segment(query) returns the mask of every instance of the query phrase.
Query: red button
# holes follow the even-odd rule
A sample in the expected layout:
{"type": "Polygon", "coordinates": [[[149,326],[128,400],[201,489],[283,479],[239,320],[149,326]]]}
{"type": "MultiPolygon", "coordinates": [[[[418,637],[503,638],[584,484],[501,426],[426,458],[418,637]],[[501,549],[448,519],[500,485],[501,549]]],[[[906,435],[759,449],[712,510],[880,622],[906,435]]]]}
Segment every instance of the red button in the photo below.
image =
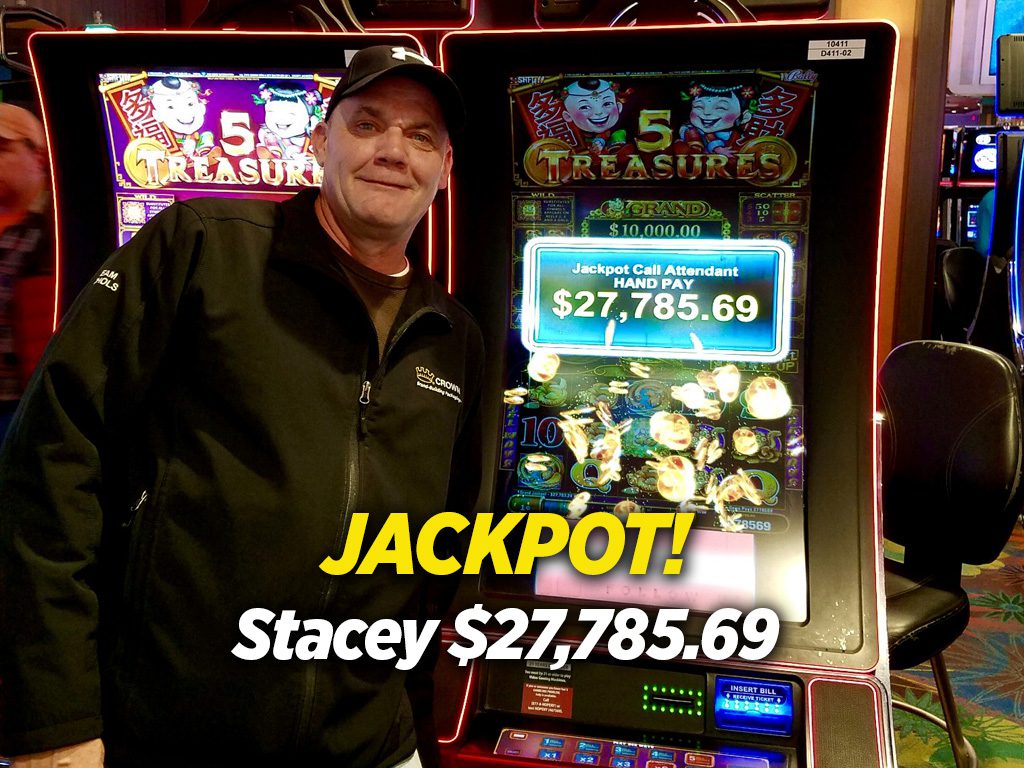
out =
{"type": "Polygon", "coordinates": [[[710,754],[685,753],[685,765],[699,766],[702,768],[712,768],[715,764],[715,756],[710,754]]]}

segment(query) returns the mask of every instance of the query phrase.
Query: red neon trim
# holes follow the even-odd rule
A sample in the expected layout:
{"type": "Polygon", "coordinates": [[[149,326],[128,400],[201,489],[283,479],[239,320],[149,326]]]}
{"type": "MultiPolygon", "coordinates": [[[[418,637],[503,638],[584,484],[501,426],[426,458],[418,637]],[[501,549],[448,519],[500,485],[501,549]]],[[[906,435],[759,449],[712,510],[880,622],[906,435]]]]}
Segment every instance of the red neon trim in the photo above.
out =
{"type": "Polygon", "coordinates": [[[447,192],[447,208],[446,212],[447,234],[447,259],[446,266],[447,272],[446,277],[447,289],[450,295],[454,295],[455,281],[455,271],[454,248],[453,244],[454,238],[454,179],[450,177],[447,192]]]}
{"type": "Polygon", "coordinates": [[[994,180],[992,181],[964,181],[958,182],[958,186],[962,187],[983,188],[992,188],[996,185],[994,180]]]}
{"type": "Polygon", "coordinates": [[[812,22],[817,27],[846,26],[876,21],[886,23],[895,28],[895,24],[889,19],[831,19],[811,22],[787,20],[765,20],[752,22],[714,23],[676,24],[624,27],[574,27],[541,29],[529,28],[513,28],[470,30],[458,30],[449,32],[443,36],[439,44],[442,70],[444,60],[443,49],[445,41],[450,37],[474,35],[493,35],[504,34],[533,35],[537,34],[552,35],[579,32],[594,32],[618,34],[639,34],[649,31],[709,28],[720,29],[724,28],[733,29],[739,27],[764,27],[805,25],[812,22]]]}
{"type": "MultiPolygon", "coordinates": [[[[814,688],[817,683],[830,682],[840,684],[865,686],[871,691],[874,702],[874,712],[876,739],[876,754],[879,765],[886,766],[882,746],[883,731],[879,717],[881,708],[878,689],[876,685],[864,680],[852,680],[828,677],[819,677],[810,681],[807,686],[807,744],[808,768],[827,768],[827,766],[817,766],[814,757],[814,727],[813,710],[814,688]]],[[[826,728],[835,726],[835,724],[825,724],[826,728]]]]}
{"type": "MultiPolygon", "coordinates": [[[[878,248],[876,258],[876,270],[874,324],[872,346],[872,422],[875,414],[879,412],[878,373],[880,363],[878,338],[883,256],[883,234],[885,230],[885,215],[895,96],[901,39],[899,28],[893,22],[888,22],[896,35],[893,55],[892,74],[884,150],[878,232],[878,248]]],[[[876,570],[874,582],[877,629],[876,666],[882,655],[882,641],[886,641],[885,650],[886,666],[888,661],[887,628],[884,623],[884,611],[879,610],[880,601],[884,598],[884,574],[882,546],[882,535],[879,468],[881,460],[878,425],[872,423],[872,438],[873,538],[873,564],[876,570]]]]}
{"type": "MultiPolygon", "coordinates": [[[[234,37],[292,37],[304,40],[312,38],[347,38],[355,41],[364,38],[367,33],[353,32],[313,32],[234,30],[223,29],[219,30],[116,30],[98,39],[96,33],[79,31],[42,31],[33,33],[30,37],[37,35],[48,37],[82,37],[101,40],[110,40],[110,35],[133,37],[174,38],[183,36],[234,37]]],[[[424,51],[421,41],[413,35],[408,33],[402,34],[400,30],[396,31],[384,30],[374,30],[373,34],[388,32],[385,36],[406,37],[416,42],[420,51],[424,51]]]]}
{"type": "Polygon", "coordinates": [[[473,690],[476,677],[476,660],[474,659],[470,664],[470,668],[462,704],[455,732],[449,739],[438,738],[438,744],[450,744],[459,740],[462,735],[464,727],[466,723],[466,717],[472,690],[473,690]]]}
{"type": "MultiPolygon", "coordinates": [[[[41,114],[44,130],[51,186],[51,193],[53,201],[54,267],[55,278],[54,285],[52,332],[56,330],[58,319],[58,312],[60,291],[61,259],[61,249],[56,200],[57,179],[55,174],[53,158],[51,149],[50,134],[46,111],[42,96],[42,90],[37,76],[35,80],[37,94],[41,107],[41,114]]],[[[39,71],[35,63],[31,45],[28,45],[30,60],[33,72],[39,71]]],[[[35,35],[43,33],[37,32],[29,35],[29,42],[35,35]]]]}

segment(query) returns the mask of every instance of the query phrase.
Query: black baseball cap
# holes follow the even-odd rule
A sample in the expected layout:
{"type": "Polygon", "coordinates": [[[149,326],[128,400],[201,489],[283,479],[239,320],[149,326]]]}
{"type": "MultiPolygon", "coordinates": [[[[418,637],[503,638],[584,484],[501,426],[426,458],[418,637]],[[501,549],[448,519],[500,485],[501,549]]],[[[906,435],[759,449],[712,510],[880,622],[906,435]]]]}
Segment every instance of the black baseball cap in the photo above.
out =
{"type": "Polygon", "coordinates": [[[431,91],[439,103],[449,136],[460,132],[465,122],[465,110],[460,92],[453,81],[419,52],[402,46],[379,45],[358,50],[351,59],[346,76],[332,94],[325,119],[329,119],[336,105],[345,98],[363,89],[381,77],[395,75],[406,77],[418,81],[431,91]]]}

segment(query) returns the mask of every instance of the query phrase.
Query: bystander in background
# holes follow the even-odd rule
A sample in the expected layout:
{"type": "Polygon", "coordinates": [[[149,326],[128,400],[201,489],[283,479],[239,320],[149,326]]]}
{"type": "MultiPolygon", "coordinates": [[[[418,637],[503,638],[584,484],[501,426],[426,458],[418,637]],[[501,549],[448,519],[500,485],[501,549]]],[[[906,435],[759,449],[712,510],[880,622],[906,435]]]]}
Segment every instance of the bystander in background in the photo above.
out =
{"type": "Polygon", "coordinates": [[[47,185],[47,163],[44,132],[40,122],[30,111],[12,104],[0,103],[0,442],[4,437],[28,379],[52,330],[54,253],[52,231],[51,193],[47,185]]]}

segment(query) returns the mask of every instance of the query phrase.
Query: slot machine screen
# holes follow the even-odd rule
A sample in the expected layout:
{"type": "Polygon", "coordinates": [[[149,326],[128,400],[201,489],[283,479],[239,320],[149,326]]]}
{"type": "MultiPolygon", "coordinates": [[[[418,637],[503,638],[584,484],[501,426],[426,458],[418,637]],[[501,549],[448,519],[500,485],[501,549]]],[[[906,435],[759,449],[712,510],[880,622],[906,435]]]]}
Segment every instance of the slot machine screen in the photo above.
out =
{"type": "Polygon", "coordinates": [[[85,32],[36,33],[28,40],[48,136],[53,173],[58,242],[58,318],[113,250],[124,243],[153,216],[173,202],[197,196],[253,197],[280,200],[319,183],[321,172],[308,150],[309,133],[325,112],[335,85],[357,49],[381,44],[419,46],[408,34],[130,31],[99,35],[85,32]]]}
{"type": "Polygon", "coordinates": [[[119,244],[124,244],[147,221],[173,202],[200,196],[286,198],[300,188],[319,185],[323,175],[309,148],[311,129],[322,120],[340,73],[336,71],[298,74],[172,71],[100,72],[98,84],[110,162],[119,244]]]}
{"type": "Polygon", "coordinates": [[[963,134],[958,183],[962,185],[987,186],[994,186],[997,166],[997,129],[993,128],[975,129],[965,128],[963,134]]]}
{"type": "MultiPolygon", "coordinates": [[[[681,573],[671,575],[672,531],[656,539],[645,574],[629,574],[629,556],[604,576],[583,576],[558,556],[542,559],[529,576],[488,575],[481,584],[486,595],[560,603],[687,607],[699,617],[722,607],[768,607],[801,632],[786,635],[790,647],[825,642],[839,653],[870,655],[859,589],[873,578],[858,565],[858,529],[871,506],[870,461],[854,458],[870,426],[872,308],[882,160],[890,81],[891,27],[868,25],[769,29],[743,25],[608,35],[571,33],[550,40],[448,36],[442,48],[445,67],[464,91],[476,94],[469,139],[460,148],[452,182],[454,291],[481,320],[493,361],[488,374],[504,396],[493,427],[492,511],[557,513],[575,525],[593,513],[693,512],[681,573]],[[473,200],[472,216],[459,217],[460,201],[473,200]],[[825,599],[825,583],[850,591],[825,599]],[[851,92],[867,100],[855,110],[848,109],[851,92]]],[[[608,544],[595,535],[594,556],[608,544]]]]}
{"type": "Polygon", "coordinates": [[[965,234],[966,240],[972,243],[976,241],[978,237],[978,224],[979,204],[975,203],[969,203],[967,207],[965,218],[965,234]]]}
{"type": "MultiPolygon", "coordinates": [[[[501,501],[512,511],[559,511],[571,520],[586,512],[695,512],[697,525],[688,538],[685,572],[666,577],[661,562],[652,562],[646,575],[579,576],[565,561],[544,561],[535,572],[533,590],[539,596],[665,606],[680,605],[709,612],[725,604],[743,609],[769,604],[788,621],[806,618],[804,539],[802,381],[797,363],[802,353],[804,243],[811,199],[799,190],[808,182],[816,73],[811,70],[561,72],[510,78],[511,126],[518,173],[527,183],[512,199],[517,230],[510,321],[507,392],[526,391],[522,405],[509,404],[500,469],[509,470],[501,501]],[[698,199],[665,195],[651,182],[712,179],[698,199]],[[759,569],[757,551],[773,550],[775,565],[759,569]],[[757,195],[767,185],[794,190],[785,197],[757,195]]],[[[669,531],[656,545],[656,558],[671,555],[669,531]]]]}

